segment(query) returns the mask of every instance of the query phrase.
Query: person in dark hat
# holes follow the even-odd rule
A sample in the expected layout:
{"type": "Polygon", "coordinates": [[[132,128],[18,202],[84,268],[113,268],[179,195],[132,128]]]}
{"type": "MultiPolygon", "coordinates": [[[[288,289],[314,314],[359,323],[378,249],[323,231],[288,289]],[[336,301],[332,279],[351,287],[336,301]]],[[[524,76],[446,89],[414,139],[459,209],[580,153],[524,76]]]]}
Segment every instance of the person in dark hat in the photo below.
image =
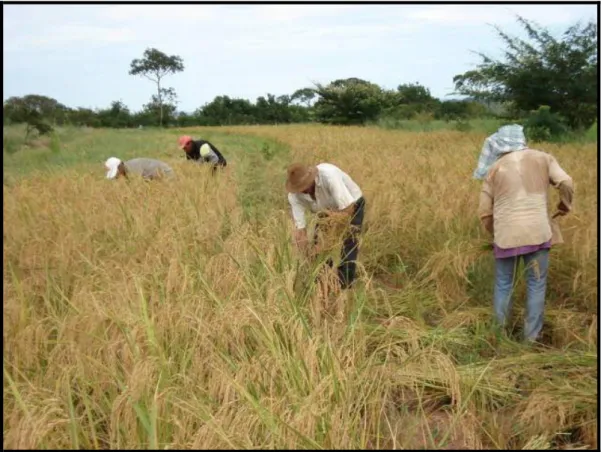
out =
{"type": "MultiPolygon", "coordinates": [[[[307,209],[317,214],[321,218],[344,217],[350,222],[350,227],[345,235],[341,255],[341,262],[338,268],[338,272],[341,288],[345,289],[350,287],[356,278],[356,262],[358,254],[358,236],[363,225],[365,201],[361,190],[349,175],[333,164],[327,163],[321,163],[315,166],[309,166],[299,163],[295,163],[288,167],[287,174],[286,188],[295,226],[294,238],[297,246],[304,251],[308,248],[305,213],[307,209]]],[[[316,251],[320,251],[317,246],[317,234],[314,239],[314,244],[316,251]]],[[[327,263],[332,266],[332,260],[327,263]]]]}

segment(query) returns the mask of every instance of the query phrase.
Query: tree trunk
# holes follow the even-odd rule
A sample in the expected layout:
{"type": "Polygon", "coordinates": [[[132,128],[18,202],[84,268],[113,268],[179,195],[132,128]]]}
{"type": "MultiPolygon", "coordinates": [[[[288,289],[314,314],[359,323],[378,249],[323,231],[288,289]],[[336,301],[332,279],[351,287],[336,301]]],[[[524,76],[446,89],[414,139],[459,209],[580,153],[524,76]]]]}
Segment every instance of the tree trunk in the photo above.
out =
{"type": "Polygon", "coordinates": [[[162,101],[160,84],[160,80],[159,78],[157,83],[158,93],[158,97],[160,112],[160,120],[159,125],[162,129],[163,123],[163,105],[162,101]]]}

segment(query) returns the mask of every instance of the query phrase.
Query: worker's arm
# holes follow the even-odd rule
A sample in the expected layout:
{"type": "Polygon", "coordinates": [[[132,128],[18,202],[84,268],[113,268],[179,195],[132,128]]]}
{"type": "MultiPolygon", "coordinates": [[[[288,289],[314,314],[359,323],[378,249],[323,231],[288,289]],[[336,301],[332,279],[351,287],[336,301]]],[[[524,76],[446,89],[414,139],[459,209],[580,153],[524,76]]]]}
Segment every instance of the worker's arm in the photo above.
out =
{"type": "Polygon", "coordinates": [[[200,152],[201,158],[202,158],[206,161],[213,164],[217,164],[219,162],[219,158],[215,152],[213,151],[208,143],[204,143],[200,148],[200,152]]]}
{"type": "Polygon", "coordinates": [[[295,228],[293,235],[295,245],[300,249],[305,250],[308,242],[306,229],[305,208],[301,202],[300,202],[295,194],[289,193],[288,198],[291,208],[291,212],[295,228]]]}
{"type": "Polygon", "coordinates": [[[482,225],[486,230],[494,235],[493,209],[494,199],[492,185],[487,178],[483,183],[480,195],[479,205],[478,210],[478,214],[482,225]]]}
{"type": "Polygon", "coordinates": [[[572,179],[561,167],[553,156],[549,155],[549,183],[559,190],[560,201],[557,206],[558,212],[553,216],[562,216],[571,211],[574,191],[574,188],[572,179]]]}

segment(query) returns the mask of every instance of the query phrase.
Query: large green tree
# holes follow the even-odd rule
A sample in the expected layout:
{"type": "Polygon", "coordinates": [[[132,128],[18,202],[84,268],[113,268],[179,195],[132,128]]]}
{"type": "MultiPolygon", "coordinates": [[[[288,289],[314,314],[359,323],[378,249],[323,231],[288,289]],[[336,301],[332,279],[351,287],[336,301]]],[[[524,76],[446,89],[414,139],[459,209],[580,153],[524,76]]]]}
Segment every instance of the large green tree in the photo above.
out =
{"type": "Polygon", "coordinates": [[[297,90],[291,95],[290,100],[293,101],[297,101],[304,104],[307,108],[311,107],[311,104],[315,97],[316,93],[314,89],[306,87],[307,88],[302,88],[297,90]]]}
{"type": "Polygon", "coordinates": [[[382,110],[383,106],[384,96],[382,89],[376,84],[357,78],[337,79],[326,86],[317,84],[315,89],[318,99],[314,106],[317,119],[322,122],[334,124],[363,124],[368,121],[376,119],[382,110]]]}
{"type": "Polygon", "coordinates": [[[164,77],[170,74],[174,74],[184,70],[183,60],[179,56],[175,55],[170,56],[154,48],[145,49],[142,59],[134,59],[131,63],[129,75],[141,75],[157,84],[157,95],[155,100],[153,97],[152,104],[156,100],[159,107],[159,126],[163,125],[164,106],[163,99],[166,91],[161,87],[161,82],[164,77]]]}
{"type": "Polygon", "coordinates": [[[68,116],[68,108],[54,99],[46,96],[32,94],[21,97],[14,96],[3,102],[3,121],[5,124],[10,123],[24,123],[27,125],[25,138],[27,139],[31,131],[37,130],[39,134],[47,134],[53,130],[51,124],[63,124],[68,116]]]}
{"type": "Polygon", "coordinates": [[[398,86],[396,91],[390,90],[384,91],[384,95],[382,116],[397,119],[412,119],[417,115],[425,112],[430,113],[436,110],[440,102],[430,94],[430,90],[422,85],[418,82],[414,83],[402,84],[398,86]]]}
{"type": "Polygon", "coordinates": [[[120,128],[125,128],[133,126],[132,116],[127,106],[122,101],[113,101],[109,108],[98,111],[97,116],[100,123],[101,127],[120,128]]]}
{"type": "Polygon", "coordinates": [[[257,123],[255,106],[248,99],[231,98],[228,96],[216,96],[213,100],[197,110],[195,115],[201,125],[224,125],[247,124],[253,124],[257,123]]]}
{"type": "Polygon", "coordinates": [[[568,28],[559,39],[555,37],[546,29],[518,16],[519,22],[525,30],[528,38],[524,39],[506,34],[498,27],[494,28],[507,47],[502,59],[494,59],[480,52],[482,63],[474,70],[455,76],[453,80],[457,93],[475,98],[499,102],[508,102],[519,112],[533,111],[544,105],[549,106],[553,112],[561,114],[573,129],[589,127],[597,117],[598,88],[597,25],[591,21],[585,25],[578,23],[568,28]]]}
{"type": "Polygon", "coordinates": [[[6,100],[3,105],[4,120],[19,123],[27,122],[34,119],[40,121],[42,120],[52,124],[61,124],[64,122],[68,108],[54,99],[43,95],[30,94],[22,97],[12,97],[6,100]]]}

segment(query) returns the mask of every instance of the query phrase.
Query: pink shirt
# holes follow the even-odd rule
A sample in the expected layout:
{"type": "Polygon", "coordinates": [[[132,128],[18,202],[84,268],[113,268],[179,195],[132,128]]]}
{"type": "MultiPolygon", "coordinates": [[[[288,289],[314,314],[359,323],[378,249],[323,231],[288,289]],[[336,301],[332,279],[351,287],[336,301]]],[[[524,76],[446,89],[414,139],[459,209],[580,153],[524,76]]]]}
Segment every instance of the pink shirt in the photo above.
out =
{"type": "Polygon", "coordinates": [[[533,253],[542,249],[551,249],[551,240],[550,240],[542,244],[536,245],[530,245],[504,249],[499,247],[495,244],[493,244],[494,251],[494,255],[496,259],[500,259],[518,256],[533,253]]]}

